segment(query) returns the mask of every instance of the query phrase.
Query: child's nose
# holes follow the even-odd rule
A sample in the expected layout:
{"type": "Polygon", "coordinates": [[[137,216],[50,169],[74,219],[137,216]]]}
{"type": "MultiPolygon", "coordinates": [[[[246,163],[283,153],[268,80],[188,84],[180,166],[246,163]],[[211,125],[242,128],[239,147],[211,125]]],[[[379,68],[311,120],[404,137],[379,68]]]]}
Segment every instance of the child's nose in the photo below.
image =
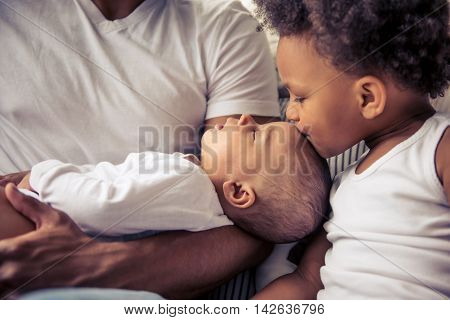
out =
{"type": "Polygon", "coordinates": [[[295,121],[299,121],[300,119],[298,111],[296,107],[292,104],[289,104],[286,111],[286,118],[289,120],[295,121]]]}
{"type": "Polygon", "coordinates": [[[252,116],[251,115],[243,114],[240,118],[238,122],[238,125],[255,125],[256,123],[252,116]]]}

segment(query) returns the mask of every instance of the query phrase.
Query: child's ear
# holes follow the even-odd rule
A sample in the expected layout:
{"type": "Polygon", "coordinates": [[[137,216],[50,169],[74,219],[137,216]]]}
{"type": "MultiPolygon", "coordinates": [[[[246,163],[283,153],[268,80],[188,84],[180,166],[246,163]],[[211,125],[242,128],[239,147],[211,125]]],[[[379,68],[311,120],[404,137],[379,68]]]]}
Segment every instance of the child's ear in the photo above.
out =
{"type": "Polygon", "coordinates": [[[382,80],[374,76],[364,76],[357,81],[355,85],[356,87],[357,101],[360,112],[364,118],[370,120],[375,118],[382,114],[384,110],[386,102],[386,88],[382,80]]]}
{"type": "Polygon", "coordinates": [[[254,203],[256,199],[256,196],[252,187],[245,183],[243,184],[237,183],[231,180],[229,180],[223,183],[223,190],[225,198],[232,206],[243,209],[251,207],[254,203]]]}

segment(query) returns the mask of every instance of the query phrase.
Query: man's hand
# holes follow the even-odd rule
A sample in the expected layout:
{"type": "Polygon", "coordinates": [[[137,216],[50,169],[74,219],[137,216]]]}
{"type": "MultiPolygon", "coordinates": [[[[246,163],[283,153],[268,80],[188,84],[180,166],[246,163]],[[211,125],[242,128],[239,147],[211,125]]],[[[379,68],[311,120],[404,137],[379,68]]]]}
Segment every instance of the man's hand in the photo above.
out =
{"type": "Polygon", "coordinates": [[[30,173],[30,171],[21,171],[23,172],[12,173],[7,175],[1,176],[0,174],[0,186],[1,186],[5,187],[7,183],[12,183],[17,186],[23,179],[26,175],[30,173]]]}
{"type": "Polygon", "coordinates": [[[58,282],[52,281],[47,284],[48,276],[56,278],[64,285],[82,285],[81,279],[75,275],[79,272],[95,272],[95,269],[68,269],[65,262],[85,252],[88,247],[95,243],[78,228],[67,215],[54,209],[47,205],[21,193],[10,182],[5,189],[5,194],[7,198],[16,209],[36,224],[37,230],[18,237],[0,241],[0,298],[5,298],[27,290],[49,286],[58,286],[58,282]]]}

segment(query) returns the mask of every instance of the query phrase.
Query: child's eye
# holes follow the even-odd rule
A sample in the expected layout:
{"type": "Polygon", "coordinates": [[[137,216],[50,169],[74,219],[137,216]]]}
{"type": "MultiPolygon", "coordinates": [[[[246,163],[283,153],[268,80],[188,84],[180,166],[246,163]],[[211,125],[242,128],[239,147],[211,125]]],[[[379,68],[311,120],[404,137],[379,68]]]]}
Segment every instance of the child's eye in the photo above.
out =
{"type": "Polygon", "coordinates": [[[302,97],[298,97],[300,96],[294,98],[294,102],[301,103],[303,103],[306,98],[302,97]]]}

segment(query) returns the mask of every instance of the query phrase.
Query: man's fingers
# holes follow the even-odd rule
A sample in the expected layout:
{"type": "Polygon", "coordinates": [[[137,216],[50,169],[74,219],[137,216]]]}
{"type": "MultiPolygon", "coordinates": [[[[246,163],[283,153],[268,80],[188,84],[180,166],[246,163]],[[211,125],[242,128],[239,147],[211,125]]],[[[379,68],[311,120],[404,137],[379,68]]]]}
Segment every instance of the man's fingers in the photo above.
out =
{"type": "Polygon", "coordinates": [[[42,228],[44,226],[54,227],[58,225],[65,224],[73,226],[76,226],[70,218],[65,213],[55,209],[48,205],[32,197],[26,195],[19,191],[14,184],[10,183],[5,188],[5,193],[6,197],[14,208],[36,224],[36,229],[42,228]]]}
{"type": "Polygon", "coordinates": [[[45,204],[20,192],[13,183],[8,183],[5,188],[5,193],[6,197],[13,207],[18,211],[31,220],[35,223],[37,228],[40,228],[44,219],[46,218],[46,214],[45,210],[46,206],[45,204]]]}

